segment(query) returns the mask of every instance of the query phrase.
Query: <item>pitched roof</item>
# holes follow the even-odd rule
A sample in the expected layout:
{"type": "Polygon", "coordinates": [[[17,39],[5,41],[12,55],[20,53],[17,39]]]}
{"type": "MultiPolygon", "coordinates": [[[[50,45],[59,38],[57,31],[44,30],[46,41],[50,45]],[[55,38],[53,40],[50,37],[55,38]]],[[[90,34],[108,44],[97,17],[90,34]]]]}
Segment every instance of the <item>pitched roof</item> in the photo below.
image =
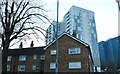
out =
{"type": "MultiPolygon", "coordinates": [[[[88,44],[83,41],[76,38],[66,33],[62,33],[58,38],[58,40],[65,35],[75,40],[75,41],[79,41],[77,42],[81,43],[87,47],[90,46],[88,44]]],[[[57,39],[54,40],[54,41],[47,45],[44,49],[45,51],[46,49],[47,48],[50,46],[55,42],[56,42],[57,39]]]]}
{"type": "Polygon", "coordinates": [[[27,55],[40,54],[44,54],[44,50],[42,49],[46,46],[41,46],[43,47],[38,47],[26,48],[13,49],[9,49],[8,54],[9,55],[27,55]]]}

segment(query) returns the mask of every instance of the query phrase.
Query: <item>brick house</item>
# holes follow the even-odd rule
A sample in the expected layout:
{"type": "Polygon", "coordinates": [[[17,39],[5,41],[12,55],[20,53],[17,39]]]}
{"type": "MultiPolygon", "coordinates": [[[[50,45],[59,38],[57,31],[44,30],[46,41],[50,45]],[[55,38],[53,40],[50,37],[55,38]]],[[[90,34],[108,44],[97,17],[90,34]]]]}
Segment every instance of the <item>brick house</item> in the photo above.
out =
{"type": "MultiPolygon", "coordinates": [[[[89,45],[82,41],[77,39],[76,38],[65,33],[64,33],[58,37],[58,72],[86,72],[88,73],[93,72],[93,64],[94,66],[93,60],[91,54],[91,53],[89,45]]],[[[44,72],[55,72],[56,66],[56,40],[54,41],[44,48],[45,52],[45,56],[46,56],[44,64],[44,72]]]]}
{"type": "Polygon", "coordinates": [[[44,70],[43,71],[44,67],[44,60],[45,58],[44,53],[44,49],[43,51],[44,46],[40,47],[35,47],[25,48],[13,49],[9,49],[8,53],[7,56],[8,54],[7,61],[7,72],[15,72],[15,74],[17,74],[19,72],[33,72],[34,73],[35,72],[40,73],[38,72],[43,72],[44,70]]]}

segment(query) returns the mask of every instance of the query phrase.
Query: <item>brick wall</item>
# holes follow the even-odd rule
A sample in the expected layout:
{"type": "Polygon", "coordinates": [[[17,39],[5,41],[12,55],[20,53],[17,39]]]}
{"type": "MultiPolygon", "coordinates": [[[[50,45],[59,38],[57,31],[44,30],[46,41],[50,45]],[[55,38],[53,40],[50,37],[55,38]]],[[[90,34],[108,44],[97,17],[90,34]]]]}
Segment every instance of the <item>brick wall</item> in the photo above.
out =
{"type": "MultiPolygon", "coordinates": [[[[37,59],[33,59],[33,55],[29,56],[31,55],[27,56],[27,57],[26,61],[19,61],[18,57],[19,59],[19,56],[12,56],[12,61],[7,62],[7,64],[11,65],[11,71],[13,72],[17,72],[18,66],[19,65],[25,65],[25,72],[39,72],[41,71],[41,68],[42,66],[40,66],[45,64],[40,64],[45,61],[41,61],[40,56],[39,54],[37,57],[37,59]],[[32,64],[37,65],[38,69],[34,71],[32,69],[32,65],[34,65],[32,64]]],[[[45,66],[43,66],[43,67],[44,67],[45,66]]]]}
{"type": "MultiPolygon", "coordinates": [[[[59,39],[58,52],[59,65],[58,69],[59,67],[59,72],[89,72],[89,53],[88,48],[84,45],[73,39],[72,38],[65,35],[63,36],[59,39]],[[81,48],[81,52],[80,54],[76,54],[74,55],[68,54],[68,49],[73,47],[79,47],[81,48]],[[81,62],[81,69],[69,69],[69,62],[81,62]]],[[[47,72],[55,72],[55,70],[50,70],[50,61],[54,61],[55,63],[55,60],[56,56],[51,56],[50,54],[50,50],[55,49],[56,47],[56,43],[54,43],[46,49],[45,55],[46,57],[44,67],[44,71],[47,72]]]]}

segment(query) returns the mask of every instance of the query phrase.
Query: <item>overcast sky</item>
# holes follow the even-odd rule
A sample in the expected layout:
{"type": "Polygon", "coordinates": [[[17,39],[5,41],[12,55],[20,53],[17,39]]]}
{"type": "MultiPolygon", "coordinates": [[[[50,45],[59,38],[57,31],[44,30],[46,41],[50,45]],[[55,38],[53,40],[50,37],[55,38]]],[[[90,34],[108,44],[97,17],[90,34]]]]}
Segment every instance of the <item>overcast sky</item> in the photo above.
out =
{"type": "MultiPolygon", "coordinates": [[[[117,2],[116,4],[115,0],[59,0],[59,21],[62,21],[63,17],[72,6],[73,5],[84,8],[89,10],[94,11],[95,15],[96,27],[97,30],[98,42],[108,40],[106,39],[112,38],[118,36],[118,11],[117,2]]],[[[56,14],[57,16],[56,11],[57,13],[56,8],[57,8],[56,6],[57,0],[43,0],[43,1],[46,5],[45,9],[47,9],[49,11],[48,16],[49,14],[49,18],[53,19],[51,20],[56,20],[56,14]]],[[[37,43],[35,39],[35,46],[46,45],[44,43],[45,40],[41,40],[38,42],[37,43]],[[39,42],[39,45],[38,44],[39,42]]],[[[29,44],[31,43],[27,42],[24,44],[29,43],[29,44]]],[[[47,26],[50,25],[49,23],[47,26]]],[[[25,46],[28,47],[30,46],[25,46]]]]}

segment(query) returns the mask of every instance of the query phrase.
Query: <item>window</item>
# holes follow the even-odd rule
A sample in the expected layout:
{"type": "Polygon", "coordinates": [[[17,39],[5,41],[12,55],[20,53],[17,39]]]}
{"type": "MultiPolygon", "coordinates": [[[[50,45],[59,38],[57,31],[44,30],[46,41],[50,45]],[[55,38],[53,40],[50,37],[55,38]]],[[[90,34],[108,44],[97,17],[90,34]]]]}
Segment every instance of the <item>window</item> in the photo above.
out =
{"type": "Polygon", "coordinates": [[[92,23],[90,22],[87,23],[91,26],[92,23]]]}
{"type": "Polygon", "coordinates": [[[37,55],[33,55],[33,59],[37,59],[37,55]]]}
{"type": "Polygon", "coordinates": [[[80,48],[70,48],[69,50],[69,54],[80,54],[80,48]]]}
{"type": "Polygon", "coordinates": [[[7,71],[10,71],[11,65],[7,65],[7,71]]]}
{"type": "Polygon", "coordinates": [[[19,57],[19,61],[26,61],[26,55],[20,55],[19,57]]]}
{"type": "Polygon", "coordinates": [[[94,30],[91,30],[91,33],[94,34],[94,30]]]}
{"type": "Polygon", "coordinates": [[[94,38],[97,38],[95,33],[94,35],[93,33],[94,38]]]}
{"type": "Polygon", "coordinates": [[[67,22],[67,26],[69,23],[71,22],[67,22]]]}
{"type": "Polygon", "coordinates": [[[81,41],[83,38],[83,36],[81,34],[80,37],[81,41]]]}
{"type": "Polygon", "coordinates": [[[79,38],[79,34],[76,34],[76,37],[79,38]]]}
{"type": "Polygon", "coordinates": [[[36,70],[36,65],[32,65],[32,70],[36,70]]]}
{"type": "Polygon", "coordinates": [[[82,28],[78,26],[78,31],[82,31],[82,28]]]}
{"type": "Polygon", "coordinates": [[[92,23],[93,27],[95,27],[95,23],[92,23]]]}
{"type": "Polygon", "coordinates": [[[7,61],[11,61],[12,60],[12,56],[8,56],[7,59],[7,61]]]}
{"type": "Polygon", "coordinates": [[[51,52],[51,55],[56,55],[56,50],[51,50],[50,54],[51,52]]]}
{"type": "Polygon", "coordinates": [[[55,69],[56,67],[56,63],[50,63],[50,69],[55,69]]]}
{"type": "Polygon", "coordinates": [[[69,69],[80,69],[81,67],[81,62],[69,62],[69,69]]]}
{"type": "Polygon", "coordinates": [[[25,65],[18,65],[18,71],[25,71],[25,65]]]}
{"type": "Polygon", "coordinates": [[[45,60],[45,55],[41,55],[40,59],[43,60],[45,60]]]}
{"type": "MultiPolygon", "coordinates": [[[[77,19],[77,23],[80,23],[80,19],[77,19]]],[[[79,16],[78,15],[78,17],[79,17],[79,16]]]]}

